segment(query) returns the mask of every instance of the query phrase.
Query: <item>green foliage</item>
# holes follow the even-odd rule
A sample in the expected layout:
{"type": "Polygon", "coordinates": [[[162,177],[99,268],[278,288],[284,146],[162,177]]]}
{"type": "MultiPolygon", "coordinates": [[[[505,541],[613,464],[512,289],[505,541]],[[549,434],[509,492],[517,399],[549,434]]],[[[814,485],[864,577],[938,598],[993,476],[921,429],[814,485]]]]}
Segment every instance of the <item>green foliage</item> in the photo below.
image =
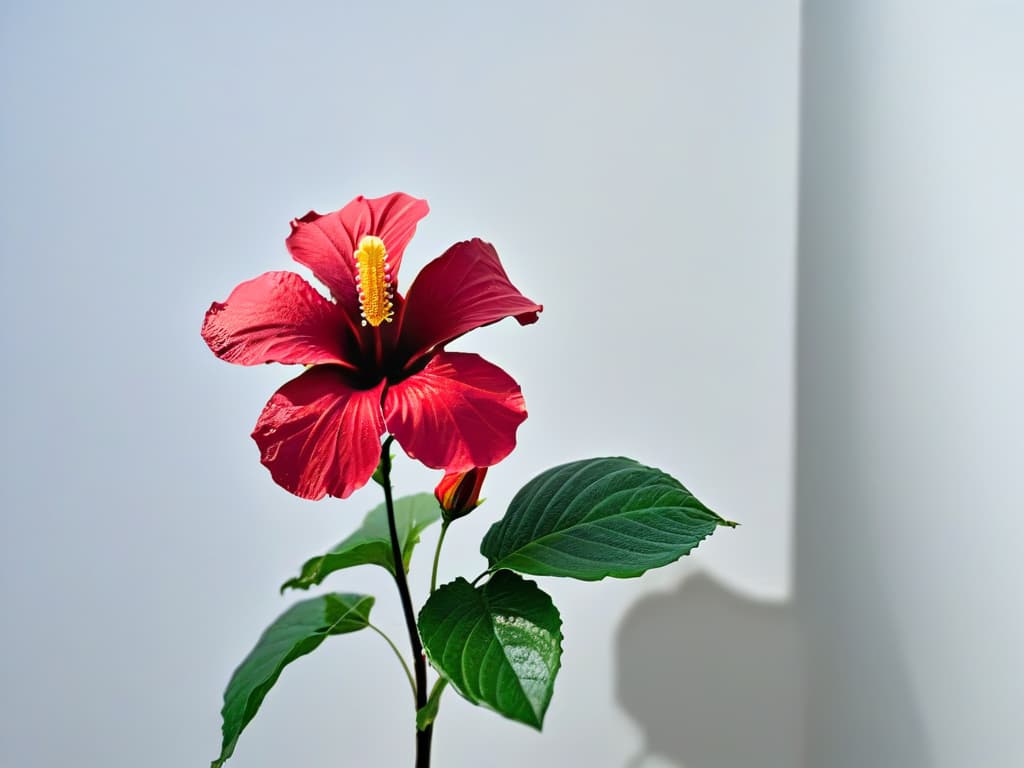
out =
{"type": "Polygon", "coordinates": [[[267,693],[275,683],[286,665],[317,648],[327,636],[355,632],[369,625],[369,613],[376,599],[368,595],[332,593],[299,602],[289,608],[268,627],[252,650],[235,671],[225,691],[222,712],[222,749],[219,757],[211,763],[211,768],[219,768],[232,754],[242,731],[255,715],[267,693]]]}
{"type": "Polygon", "coordinates": [[[507,569],[530,574],[595,580],[607,577],[636,577],[650,569],[666,565],[687,554],[720,525],[735,527],[704,506],[679,481],[660,471],[626,458],[597,458],[569,463],[547,470],[533,479],[515,495],[505,516],[491,527],[481,543],[481,552],[488,560],[491,570],[507,569]]]}
{"type": "MultiPolygon", "coordinates": [[[[541,730],[561,661],[561,617],[547,594],[515,572],[593,580],[609,577],[634,577],[686,555],[719,526],[736,526],[705,507],[676,478],[626,458],[595,458],[554,467],[531,480],[514,497],[505,516],[491,527],[480,545],[492,578],[479,587],[460,578],[434,591],[419,614],[418,627],[426,656],[442,677],[416,715],[417,728],[424,731],[437,717],[442,692],[448,683],[467,700],[541,730]]],[[[233,754],[237,741],[286,665],[318,647],[327,636],[367,628],[374,598],[366,595],[333,593],[298,602],[271,624],[233,675],[224,694],[222,751],[211,767],[218,768],[233,754]]],[[[385,504],[372,509],[358,529],[330,551],[305,563],[299,575],[281,587],[303,589],[317,585],[336,570],[372,563],[396,574],[385,504]]],[[[442,517],[435,496],[424,493],[396,500],[395,518],[404,571],[424,529],[442,517]]]]}
{"type": "MultiPolygon", "coordinates": [[[[368,513],[361,526],[352,534],[326,554],[310,559],[302,566],[300,575],[285,582],[281,588],[282,593],[287,588],[305,589],[319,584],[330,574],[338,570],[364,564],[376,564],[395,574],[387,515],[386,505],[382,504],[368,513]]],[[[438,503],[432,494],[422,493],[395,500],[395,521],[406,571],[414,548],[419,541],[421,532],[438,520],[441,514],[438,503]]]]}
{"type": "Polygon", "coordinates": [[[482,704],[507,717],[540,729],[553,692],[554,680],[560,666],[561,648],[561,619],[549,596],[534,584],[509,571],[499,571],[483,586],[475,588],[462,578],[441,587],[430,597],[420,614],[418,623],[426,654],[433,665],[463,697],[475,704],[482,704]]]}

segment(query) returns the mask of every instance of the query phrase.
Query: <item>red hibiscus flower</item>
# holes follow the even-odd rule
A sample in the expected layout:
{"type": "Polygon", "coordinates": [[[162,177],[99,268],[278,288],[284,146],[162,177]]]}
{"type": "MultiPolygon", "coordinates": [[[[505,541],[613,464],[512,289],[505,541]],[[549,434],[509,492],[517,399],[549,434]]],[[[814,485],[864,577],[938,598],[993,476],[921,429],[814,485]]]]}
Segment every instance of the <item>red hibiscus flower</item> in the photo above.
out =
{"type": "Polygon", "coordinates": [[[303,278],[292,272],[269,272],[238,286],[223,303],[213,303],[204,320],[202,336],[218,358],[244,366],[274,362],[309,366],[306,371],[280,388],[269,400],[251,434],[261,450],[261,460],[278,484],[302,498],[346,497],[367,483],[379,462],[382,434],[392,433],[408,455],[433,468],[455,473],[496,464],[514,449],[516,430],[527,414],[519,386],[506,372],[477,355],[444,351],[447,343],[471,330],[513,316],[523,325],[535,322],[542,306],[524,297],[510,282],[492,245],[478,239],[457,243],[423,268],[404,295],[397,290],[402,253],[428,209],[426,201],[397,193],[375,199],[357,198],[340,210],[323,216],[312,211],[294,222],[286,245],[294,260],[308,268],[329,289],[334,301],[326,299],[303,278]]]}

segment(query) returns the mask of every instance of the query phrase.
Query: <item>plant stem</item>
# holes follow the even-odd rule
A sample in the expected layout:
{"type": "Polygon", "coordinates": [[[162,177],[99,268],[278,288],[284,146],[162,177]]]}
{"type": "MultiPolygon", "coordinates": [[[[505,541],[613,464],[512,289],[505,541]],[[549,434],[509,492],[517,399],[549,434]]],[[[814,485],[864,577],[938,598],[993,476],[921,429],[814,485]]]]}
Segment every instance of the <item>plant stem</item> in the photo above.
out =
{"type": "Polygon", "coordinates": [[[411,690],[415,699],[416,693],[416,684],[411,671],[405,659],[391,638],[382,630],[371,622],[367,622],[367,626],[381,636],[387,643],[393,651],[401,664],[404,670],[410,685],[411,690]]]}
{"type": "MultiPolygon", "coordinates": [[[[426,662],[417,628],[415,614],[403,564],[404,562],[397,532],[390,477],[391,461],[389,450],[394,438],[390,435],[383,443],[380,463],[383,488],[388,518],[396,584],[399,592],[413,656],[415,675],[415,690],[417,711],[425,706],[427,702],[426,662]]],[[[433,728],[432,724],[422,731],[416,730],[416,755],[415,768],[429,768],[433,728]]]]}
{"type": "Polygon", "coordinates": [[[440,555],[445,536],[451,521],[445,520],[442,524],[439,538],[436,547],[433,563],[430,590],[432,595],[436,589],[437,574],[440,555]]]}
{"type": "MultiPolygon", "coordinates": [[[[439,708],[440,699],[448,683],[447,679],[443,677],[439,677],[432,688],[428,700],[428,707],[432,708],[432,718],[436,718],[439,708]]],[[[431,724],[433,723],[433,719],[431,719],[431,724]]]]}

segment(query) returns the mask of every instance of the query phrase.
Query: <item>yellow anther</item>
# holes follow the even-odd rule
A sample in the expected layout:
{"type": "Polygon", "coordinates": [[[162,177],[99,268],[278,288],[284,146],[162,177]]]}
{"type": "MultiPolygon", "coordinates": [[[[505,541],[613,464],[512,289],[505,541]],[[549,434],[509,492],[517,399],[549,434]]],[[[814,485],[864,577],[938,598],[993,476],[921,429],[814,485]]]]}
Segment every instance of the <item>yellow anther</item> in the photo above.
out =
{"type": "Polygon", "coordinates": [[[370,235],[362,237],[354,256],[357,268],[357,284],[363,325],[379,326],[383,322],[391,322],[393,314],[390,268],[387,261],[387,251],[381,238],[370,235]]]}

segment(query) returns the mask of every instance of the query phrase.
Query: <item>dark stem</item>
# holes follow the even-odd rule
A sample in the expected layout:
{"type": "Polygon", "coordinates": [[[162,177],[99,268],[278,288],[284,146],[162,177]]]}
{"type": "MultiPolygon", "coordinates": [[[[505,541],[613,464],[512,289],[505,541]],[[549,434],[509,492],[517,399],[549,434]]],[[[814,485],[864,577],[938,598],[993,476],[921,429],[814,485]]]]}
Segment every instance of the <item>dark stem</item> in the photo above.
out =
{"type": "MultiPolygon", "coordinates": [[[[389,436],[382,445],[381,462],[381,474],[389,525],[396,584],[399,592],[412,650],[416,688],[416,705],[417,711],[426,705],[428,697],[426,675],[426,663],[416,623],[415,614],[405,572],[401,546],[398,538],[390,478],[391,460],[389,450],[394,437],[389,436]]],[[[416,730],[416,755],[415,768],[429,768],[433,725],[431,724],[422,731],[416,730]]]]}

